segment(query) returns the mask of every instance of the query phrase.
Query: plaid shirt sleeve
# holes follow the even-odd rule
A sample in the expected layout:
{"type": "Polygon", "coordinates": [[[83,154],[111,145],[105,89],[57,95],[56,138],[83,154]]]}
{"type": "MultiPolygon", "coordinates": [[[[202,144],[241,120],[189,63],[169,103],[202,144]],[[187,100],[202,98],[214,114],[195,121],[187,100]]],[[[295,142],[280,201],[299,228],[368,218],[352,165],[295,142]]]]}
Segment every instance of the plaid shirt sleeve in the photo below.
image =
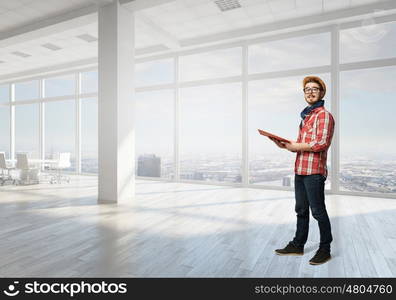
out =
{"type": "Polygon", "coordinates": [[[321,152],[327,150],[330,146],[332,138],[334,131],[334,120],[331,114],[327,111],[323,111],[318,114],[315,126],[316,126],[315,137],[309,144],[313,152],[321,152]]]}

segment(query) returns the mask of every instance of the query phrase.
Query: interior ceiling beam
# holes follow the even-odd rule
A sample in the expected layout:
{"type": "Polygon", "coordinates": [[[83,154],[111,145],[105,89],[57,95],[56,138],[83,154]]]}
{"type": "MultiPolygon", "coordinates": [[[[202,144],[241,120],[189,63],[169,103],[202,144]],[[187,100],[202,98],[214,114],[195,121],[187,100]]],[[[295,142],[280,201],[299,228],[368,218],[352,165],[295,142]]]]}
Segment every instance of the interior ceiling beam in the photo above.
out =
{"type": "Polygon", "coordinates": [[[138,11],[151,8],[157,6],[173,2],[177,1],[175,0],[119,0],[122,5],[126,8],[132,11],[138,11]]]}
{"type": "Polygon", "coordinates": [[[55,72],[69,71],[71,70],[83,68],[96,67],[97,65],[97,57],[73,61],[39,68],[36,68],[20,72],[9,74],[0,75],[0,83],[5,83],[23,79],[34,77],[38,75],[43,76],[47,74],[51,74],[55,72]]]}

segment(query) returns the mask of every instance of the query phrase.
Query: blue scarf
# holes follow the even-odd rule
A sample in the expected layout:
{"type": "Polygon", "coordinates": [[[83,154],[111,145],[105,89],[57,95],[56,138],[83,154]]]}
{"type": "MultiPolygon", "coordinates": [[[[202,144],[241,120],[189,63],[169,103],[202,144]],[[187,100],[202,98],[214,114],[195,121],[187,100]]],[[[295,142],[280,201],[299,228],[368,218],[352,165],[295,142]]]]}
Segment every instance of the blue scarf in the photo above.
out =
{"type": "Polygon", "coordinates": [[[324,100],[319,100],[311,106],[307,106],[300,114],[300,115],[303,121],[306,117],[306,116],[310,114],[313,109],[324,106],[324,100]]]}

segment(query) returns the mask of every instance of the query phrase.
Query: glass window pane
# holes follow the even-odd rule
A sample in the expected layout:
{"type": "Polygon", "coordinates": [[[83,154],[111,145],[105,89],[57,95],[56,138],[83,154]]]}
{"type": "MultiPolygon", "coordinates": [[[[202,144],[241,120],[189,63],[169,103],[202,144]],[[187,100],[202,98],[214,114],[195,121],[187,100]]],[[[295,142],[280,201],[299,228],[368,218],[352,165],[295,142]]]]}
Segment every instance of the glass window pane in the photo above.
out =
{"type": "Polygon", "coordinates": [[[242,92],[241,83],[234,83],[230,84],[226,84],[185,88],[181,89],[181,126],[180,130],[181,140],[180,146],[181,172],[181,179],[197,180],[217,182],[241,182],[242,118],[242,92]]]}
{"type": "Polygon", "coordinates": [[[363,26],[340,31],[340,59],[341,63],[380,59],[391,58],[396,56],[396,22],[390,23],[374,24],[369,22],[363,26]]]}
{"type": "Polygon", "coordinates": [[[9,89],[9,85],[7,84],[5,85],[0,85],[0,103],[6,103],[10,101],[9,89]]]}
{"type": "Polygon", "coordinates": [[[51,159],[56,158],[59,153],[63,152],[67,152],[71,153],[71,167],[65,170],[68,171],[72,171],[76,169],[75,152],[75,101],[71,100],[50,102],[45,103],[45,159],[51,159]]]}
{"type": "Polygon", "coordinates": [[[322,33],[320,34],[316,34],[262,43],[249,46],[248,51],[249,55],[248,62],[249,72],[250,74],[254,73],[269,72],[310,67],[330,65],[330,33],[322,33]]]}
{"type": "Polygon", "coordinates": [[[81,99],[81,152],[82,156],[81,161],[81,171],[84,173],[98,173],[98,102],[96,98],[81,99]]]}
{"type": "Polygon", "coordinates": [[[346,191],[385,193],[396,193],[396,124],[394,120],[394,113],[396,109],[396,87],[393,82],[396,77],[396,67],[380,68],[341,72],[340,82],[340,189],[346,191]]]}
{"type": "MultiPolygon", "coordinates": [[[[297,140],[298,134],[298,127],[301,121],[300,113],[307,105],[302,90],[302,81],[304,76],[280,78],[254,81],[249,82],[248,120],[249,156],[249,183],[272,186],[294,186],[294,166],[296,154],[279,148],[271,141],[258,133],[257,129],[262,129],[291,140],[297,140]]],[[[326,84],[327,92],[324,98],[325,102],[325,107],[330,111],[331,96],[330,91],[331,90],[329,74],[319,74],[326,84]]],[[[330,188],[331,179],[330,174],[330,150],[328,150],[328,157],[327,166],[329,170],[329,175],[326,181],[326,189],[330,188]]]]}
{"type": "Polygon", "coordinates": [[[15,100],[18,101],[25,100],[38,99],[39,97],[39,82],[38,80],[34,80],[32,81],[16,83],[15,86],[15,100]]]}
{"type": "Polygon", "coordinates": [[[146,92],[136,93],[136,147],[136,172],[137,176],[153,177],[174,178],[174,158],[173,154],[174,146],[174,94],[173,90],[161,90],[163,91],[146,92]]]}
{"type": "Polygon", "coordinates": [[[0,107],[0,152],[4,152],[7,158],[11,157],[10,156],[10,108],[8,107],[0,107]]]}
{"type": "Polygon", "coordinates": [[[45,97],[53,97],[62,96],[73,95],[75,92],[75,76],[76,75],[72,74],[71,75],[59,76],[60,77],[49,78],[44,80],[44,93],[45,97]]]}
{"type": "Polygon", "coordinates": [[[174,82],[174,61],[172,58],[170,59],[159,60],[135,64],[136,76],[136,86],[143,86],[161,84],[168,84],[174,82]]]}
{"type": "Polygon", "coordinates": [[[179,58],[180,66],[180,77],[181,81],[187,81],[208,79],[241,75],[242,69],[242,50],[239,46],[238,48],[224,49],[209,52],[190,55],[182,56],[179,58]]]}
{"type": "Polygon", "coordinates": [[[98,73],[96,70],[94,71],[85,72],[81,73],[81,93],[94,93],[98,92],[98,73]]]}
{"type": "Polygon", "coordinates": [[[28,153],[30,158],[39,158],[39,104],[29,104],[27,105],[19,105],[15,107],[15,149],[16,153],[28,153]]]}

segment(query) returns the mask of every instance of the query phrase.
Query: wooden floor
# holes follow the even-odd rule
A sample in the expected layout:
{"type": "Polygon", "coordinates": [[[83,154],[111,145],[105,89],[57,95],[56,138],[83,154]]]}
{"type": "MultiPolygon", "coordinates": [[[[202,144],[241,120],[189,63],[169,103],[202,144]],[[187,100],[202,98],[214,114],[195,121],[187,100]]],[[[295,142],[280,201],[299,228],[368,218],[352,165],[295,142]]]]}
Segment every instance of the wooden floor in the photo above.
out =
{"type": "Polygon", "coordinates": [[[307,263],[318,247],[319,233],[316,221],[312,217],[309,237],[303,257],[283,257],[274,255],[274,249],[284,246],[293,236],[295,229],[294,195],[290,192],[261,190],[191,184],[181,184],[139,180],[136,184],[136,197],[131,206],[96,205],[97,182],[95,177],[74,177],[70,184],[55,185],[45,184],[26,186],[0,186],[0,277],[78,277],[309,277],[396,277],[396,200],[345,196],[328,196],[326,201],[333,228],[332,260],[321,266],[312,266],[307,263]]]}

